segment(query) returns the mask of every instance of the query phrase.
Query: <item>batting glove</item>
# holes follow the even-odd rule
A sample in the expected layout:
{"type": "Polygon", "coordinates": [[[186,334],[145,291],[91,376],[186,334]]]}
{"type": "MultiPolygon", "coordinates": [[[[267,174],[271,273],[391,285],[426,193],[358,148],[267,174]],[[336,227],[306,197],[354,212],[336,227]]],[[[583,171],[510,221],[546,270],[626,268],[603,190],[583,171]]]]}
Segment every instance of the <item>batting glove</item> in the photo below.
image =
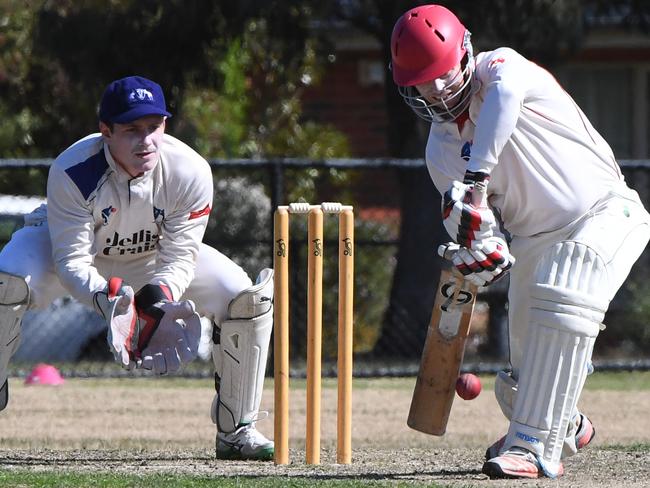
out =
{"type": "Polygon", "coordinates": [[[453,252],[447,251],[446,256],[451,256],[451,261],[465,279],[478,286],[487,286],[499,280],[505,276],[515,262],[515,258],[510,254],[505,240],[499,237],[493,237],[478,244],[479,249],[470,249],[452,244],[445,245],[453,252]]]}
{"type": "Polygon", "coordinates": [[[171,293],[165,285],[148,285],[144,286],[135,296],[136,305],[141,326],[141,339],[140,344],[141,358],[137,364],[144,369],[151,370],[157,374],[165,374],[179,370],[182,365],[190,362],[197,357],[199,343],[201,336],[201,325],[199,316],[192,301],[172,301],[171,293]]]}
{"type": "Polygon", "coordinates": [[[104,290],[95,293],[93,300],[96,311],[106,319],[108,331],[107,341],[116,361],[127,369],[132,369],[135,365],[136,353],[138,349],[139,331],[139,325],[135,306],[133,289],[124,283],[122,279],[117,277],[111,277],[104,290]]]}
{"type": "Polygon", "coordinates": [[[475,184],[468,184],[453,180],[451,188],[443,196],[443,223],[450,237],[461,246],[474,249],[476,242],[485,240],[493,236],[497,221],[492,210],[486,206],[481,206],[477,203],[472,203],[472,196],[475,184]]]}

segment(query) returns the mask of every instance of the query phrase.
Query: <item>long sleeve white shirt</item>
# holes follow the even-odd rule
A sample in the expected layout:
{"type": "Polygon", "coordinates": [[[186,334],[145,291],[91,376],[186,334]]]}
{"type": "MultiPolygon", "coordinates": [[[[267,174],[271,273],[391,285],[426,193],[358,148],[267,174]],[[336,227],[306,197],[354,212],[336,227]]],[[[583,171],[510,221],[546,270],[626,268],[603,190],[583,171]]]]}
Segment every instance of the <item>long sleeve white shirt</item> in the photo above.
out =
{"type": "Polygon", "coordinates": [[[610,190],[625,185],[620,169],[608,144],[593,127],[581,110],[550,73],[508,47],[477,54],[473,96],[469,108],[469,118],[460,131],[457,123],[432,123],[426,150],[427,167],[437,189],[443,194],[451,185],[452,180],[462,180],[466,169],[491,173],[488,189],[489,204],[500,214],[505,229],[513,235],[529,236],[562,228],[583,214],[610,190]]]}
{"type": "Polygon", "coordinates": [[[100,134],[92,134],[77,142],[60,154],[51,167],[47,187],[47,217],[56,272],[64,286],[74,297],[87,304],[92,304],[93,293],[104,288],[109,277],[100,275],[95,264],[101,261],[103,269],[119,270],[132,265],[146,273],[149,283],[168,285],[175,299],[179,299],[192,280],[199,246],[204,234],[212,204],[213,192],[212,174],[208,163],[190,147],[169,135],[164,135],[159,161],[154,169],[134,178],[124,171],[113,159],[100,134]]]}

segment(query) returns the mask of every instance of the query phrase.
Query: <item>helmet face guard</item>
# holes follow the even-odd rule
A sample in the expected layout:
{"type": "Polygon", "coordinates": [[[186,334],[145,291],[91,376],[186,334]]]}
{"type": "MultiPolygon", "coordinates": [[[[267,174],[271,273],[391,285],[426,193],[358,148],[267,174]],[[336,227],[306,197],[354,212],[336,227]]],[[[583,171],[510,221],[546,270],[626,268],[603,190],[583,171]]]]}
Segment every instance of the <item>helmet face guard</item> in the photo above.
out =
{"type": "MultiPolygon", "coordinates": [[[[440,5],[424,5],[410,10],[400,17],[395,25],[391,38],[391,67],[394,81],[406,103],[421,117],[430,122],[445,122],[454,120],[468,107],[473,91],[472,82],[475,63],[470,40],[471,34],[451,11],[440,5]],[[416,87],[442,78],[459,64],[461,66],[462,84],[457,88],[431,103],[421,96],[416,87]]],[[[457,83],[455,79],[445,84],[449,86],[457,83]]]]}
{"type": "Polygon", "coordinates": [[[474,59],[472,53],[472,47],[469,40],[470,34],[468,30],[466,33],[466,54],[458,74],[463,77],[463,83],[449,95],[441,98],[437,101],[432,103],[423,97],[415,86],[398,86],[398,90],[407,105],[421,118],[429,122],[435,122],[440,123],[453,121],[466,110],[475,91],[473,85],[474,59]]]}

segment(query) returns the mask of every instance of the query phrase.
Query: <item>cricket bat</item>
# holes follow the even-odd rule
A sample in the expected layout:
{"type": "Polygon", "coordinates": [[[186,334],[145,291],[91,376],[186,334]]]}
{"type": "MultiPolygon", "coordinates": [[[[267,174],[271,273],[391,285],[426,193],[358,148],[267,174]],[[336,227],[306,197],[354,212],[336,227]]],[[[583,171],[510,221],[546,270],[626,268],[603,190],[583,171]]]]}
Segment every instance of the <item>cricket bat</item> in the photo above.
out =
{"type": "MultiPolygon", "coordinates": [[[[407,423],[410,428],[424,433],[441,436],[445,433],[455,393],[455,386],[462,363],[477,293],[477,287],[464,279],[457,271],[442,270],[429,326],[414,390],[407,423]]],[[[485,193],[485,185],[477,184],[474,197],[477,205],[484,205],[485,193]]],[[[443,258],[450,259],[453,252],[448,246],[442,245],[438,251],[443,258]]]]}

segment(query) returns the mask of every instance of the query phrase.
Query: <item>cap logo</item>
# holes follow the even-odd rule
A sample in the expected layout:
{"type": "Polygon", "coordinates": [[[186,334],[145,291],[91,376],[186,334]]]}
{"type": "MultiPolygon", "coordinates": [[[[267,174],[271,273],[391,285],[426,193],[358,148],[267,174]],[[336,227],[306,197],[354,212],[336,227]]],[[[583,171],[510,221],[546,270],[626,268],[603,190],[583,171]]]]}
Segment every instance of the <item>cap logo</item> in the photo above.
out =
{"type": "Polygon", "coordinates": [[[129,102],[153,101],[153,94],[148,90],[144,88],[138,88],[131,91],[128,97],[129,102]]]}

